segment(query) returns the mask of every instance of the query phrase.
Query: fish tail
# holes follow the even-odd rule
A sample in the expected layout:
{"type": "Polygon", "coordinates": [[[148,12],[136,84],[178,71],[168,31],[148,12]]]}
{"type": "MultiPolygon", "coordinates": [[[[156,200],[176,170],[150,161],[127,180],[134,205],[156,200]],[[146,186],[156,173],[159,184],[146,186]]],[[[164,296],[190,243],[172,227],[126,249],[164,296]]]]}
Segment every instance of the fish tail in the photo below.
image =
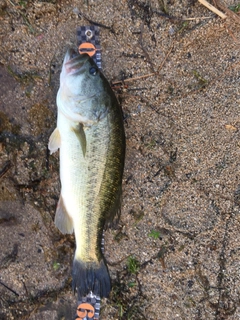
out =
{"type": "Polygon", "coordinates": [[[74,258],[72,275],[73,279],[72,287],[75,293],[77,291],[79,300],[84,296],[88,295],[91,291],[95,295],[102,297],[108,297],[111,289],[111,282],[108,270],[106,265],[102,259],[99,263],[86,263],[81,261],[74,258]]]}

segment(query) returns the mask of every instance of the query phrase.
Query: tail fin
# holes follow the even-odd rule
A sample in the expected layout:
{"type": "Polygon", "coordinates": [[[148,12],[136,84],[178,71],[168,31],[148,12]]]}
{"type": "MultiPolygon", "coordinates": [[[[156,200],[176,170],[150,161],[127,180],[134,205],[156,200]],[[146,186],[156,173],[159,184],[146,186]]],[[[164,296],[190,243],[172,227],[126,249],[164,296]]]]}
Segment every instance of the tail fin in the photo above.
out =
{"type": "Polygon", "coordinates": [[[95,295],[102,297],[108,297],[111,289],[111,282],[108,270],[103,260],[98,263],[85,263],[74,258],[73,265],[73,270],[72,274],[73,280],[73,284],[72,284],[74,292],[77,291],[79,300],[84,296],[88,295],[91,291],[95,295]]]}

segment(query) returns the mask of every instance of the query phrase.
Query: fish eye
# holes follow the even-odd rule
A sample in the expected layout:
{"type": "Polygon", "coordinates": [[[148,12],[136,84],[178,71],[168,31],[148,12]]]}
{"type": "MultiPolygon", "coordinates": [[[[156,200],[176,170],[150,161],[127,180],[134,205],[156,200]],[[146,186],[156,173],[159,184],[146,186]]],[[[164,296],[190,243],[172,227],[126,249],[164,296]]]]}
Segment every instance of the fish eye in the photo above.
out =
{"type": "Polygon", "coordinates": [[[89,73],[94,76],[97,74],[97,68],[96,67],[92,67],[89,69],[89,73]]]}

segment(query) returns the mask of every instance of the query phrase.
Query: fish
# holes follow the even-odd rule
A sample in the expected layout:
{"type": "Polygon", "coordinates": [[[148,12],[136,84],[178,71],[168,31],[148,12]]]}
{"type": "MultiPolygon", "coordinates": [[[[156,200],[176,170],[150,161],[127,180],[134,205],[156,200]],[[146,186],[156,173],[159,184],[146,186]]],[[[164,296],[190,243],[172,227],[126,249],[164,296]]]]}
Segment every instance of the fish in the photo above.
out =
{"type": "Polygon", "coordinates": [[[102,235],[106,227],[119,216],[122,196],[122,182],[124,167],[126,145],[122,110],[115,95],[112,90],[110,84],[89,55],[77,53],[74,49],[70,47],[65,56],[60,76],[60,85],[57,95],[57,127],[50,136],[48,146],[51,154],[59,149],[60,159],[60,174],[61,190],[54,221],[57,228],[64,234],[70,234],[74,232],[76,247],[72,269],[72,284],[74,292],[77,292],[79,299],[90,292],[101,297],[108,297],[111,290],[111,281],[106,261],[101,248],[102,235]]]}

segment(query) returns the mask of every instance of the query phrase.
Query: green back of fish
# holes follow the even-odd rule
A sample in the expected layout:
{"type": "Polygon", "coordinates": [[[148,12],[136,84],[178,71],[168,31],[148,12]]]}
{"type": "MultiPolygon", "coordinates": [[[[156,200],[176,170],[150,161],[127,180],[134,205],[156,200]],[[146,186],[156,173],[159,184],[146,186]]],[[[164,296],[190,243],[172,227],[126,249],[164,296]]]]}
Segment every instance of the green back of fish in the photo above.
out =
{"type": "Polygon", "coordinates": [[[99,221],[98,248],[99,248],[102,238],[102,234],[103,228],[113,221],[116,216],[120,214],[121,207],[122,185],[123,172],[124,168],[125,152],[125,136],[123,122],[123,117],[122,110],[119,104],[108,83],[106,85],[106,90],[111,97],[112,102],[109,108],[109,121],[111,125],[110,140],[107,156],[103,179],[100,191],[99,198],[100,196],[101,217],[99,221]]]}

